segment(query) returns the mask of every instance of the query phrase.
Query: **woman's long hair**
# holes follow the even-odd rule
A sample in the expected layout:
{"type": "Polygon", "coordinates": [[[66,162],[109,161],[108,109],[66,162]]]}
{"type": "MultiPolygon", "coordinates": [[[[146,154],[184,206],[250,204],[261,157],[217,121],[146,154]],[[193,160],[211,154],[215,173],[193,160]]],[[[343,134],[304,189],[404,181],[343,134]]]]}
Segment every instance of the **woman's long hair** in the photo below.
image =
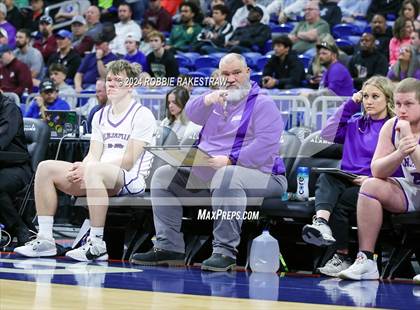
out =
{"type": "MultiPolygon", "coordinates": [[[[416,56],[416,51],[413,46],[405,46],[410,49],[410,54],[411,54],[406,77],[414,77],[415,72],[420,68],[420,65],[416,56]]],[[[400,80],[401,68],[401,62],[399,59],[391,68],[391,69],[398,80],[400,80]]]]}
{"type": "Polygon", "coordinates": [[[188,120],[186,116],[185,115],[184,110],[185,106],[188,101],[190,96],[188,91],[187,89],[183,87],[177,86],[168,92],[166,96],[166,117],[167,117],[169,121],[169,125],[172,125],[173,123],[176,119],[176,117],[170,113],[169,108],[169,96],[170,94],[174,94],[175,98],[175,103],[181,110],[180,120],[182,124],[187,124],[188,120]]]}

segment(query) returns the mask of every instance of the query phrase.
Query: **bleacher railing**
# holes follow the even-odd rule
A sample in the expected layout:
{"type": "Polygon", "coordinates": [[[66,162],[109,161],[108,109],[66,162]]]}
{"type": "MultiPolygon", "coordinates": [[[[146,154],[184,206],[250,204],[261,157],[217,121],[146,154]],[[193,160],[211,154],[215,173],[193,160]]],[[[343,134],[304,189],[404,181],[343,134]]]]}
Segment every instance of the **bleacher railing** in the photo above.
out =
{"type": "Polygon", "coordinates": [[[320,96],[315,99],[312,103],[311,108],[311,118],[310,127],[314,130],[319,130],[325,126],[329,117],[334,113],[336,109],[351,97],[329,96],[320,96]]]}
{"type": "MultiPolygon", "coordinates": [[[[44,15],[47,15],[54,19],[54,16],[50,16],[50,12],[56,8],[60,8],[69,4],[71,4],[76,7],[77,7],[78,15],[83,15],[81,11],[81,7],[79,2],[75,0],[69,0],[67,1],[62,2],[55,4],[49,5],[45,8],[44,15]]],[[[70,19],[63,22],[53,24],[53,29],[57,29],[65,27],[69,25],[71,25],[71,19],[70,19]]]]}

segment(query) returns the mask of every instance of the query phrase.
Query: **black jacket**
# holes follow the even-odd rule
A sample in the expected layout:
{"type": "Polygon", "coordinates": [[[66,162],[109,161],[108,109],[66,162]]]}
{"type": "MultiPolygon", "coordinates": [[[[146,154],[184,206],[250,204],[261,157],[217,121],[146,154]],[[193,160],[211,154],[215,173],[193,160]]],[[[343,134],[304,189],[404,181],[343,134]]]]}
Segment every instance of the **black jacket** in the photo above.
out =
{"type": "Polygon", "coordinates": [[[12,100],[0,94],[0,152],[15,152],[22,153],[25,159],[11,158],[0,160],[0,168],[16,166],[30,165],[30,157],[27,149],[24,131],[23,118],[20,110],[12,100]]]}
{"type": "Polygon", "coordinates": [[[384,55],[375,50],[373,53],[369,54],[365,52],[360,51],[355,54],[351,59],[348,65],[349,70],[353,79],[354,86],[357,90],[361,89],[363,83],[369,78],[376,75],[386,76],[388,71],[388,61],[384,55]],[[364,67],[366,70],[366,76],[360,76],[360,67],[364,67]]]}
{"type": "Polygon", "coordinates": [[[301,83],[305,76],[304,67],[302,63],[298,58],[295,52],[290,51],[282,63],[280,57],[273,55],[270,59],[265,66],[263,70],[263,76],[270,76],[278,80],[279,82],[276,87],[283,89],[287,89],[299,87],[301,83]]]}
{"type": "Polygon", "coordinates": [[[234,41],[239,40],[239,46],[246,47],[250,47],[254,44],[260,46],[258,47],[263,47],[266,42],[271,38],[271,31],[270,27],[264,24],[260,23],[257,23],[237,28],[230,39],[230,41],[234,41]]]}
{"type": "Polygon", "coordinates": [[[72,48],[69,52],[64,58],[60,58],[60,52],[56,52],[54,53],[49,57],[47,67],[49,68],[50,65],[55,63],[59,63],[66,67],[67,71],[67,79],[73,79],[79,67],[81,62],[81,58],[79,54],[72,48]]]}

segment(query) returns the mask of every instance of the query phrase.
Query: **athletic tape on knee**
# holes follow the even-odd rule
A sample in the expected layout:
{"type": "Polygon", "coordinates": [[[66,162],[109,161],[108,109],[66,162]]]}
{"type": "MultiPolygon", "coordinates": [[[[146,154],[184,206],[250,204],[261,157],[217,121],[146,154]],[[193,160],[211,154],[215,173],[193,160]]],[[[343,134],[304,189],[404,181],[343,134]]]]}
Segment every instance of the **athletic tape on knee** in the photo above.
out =
{"type": "Polygon", "coordinates": [[[374,196],[363,192],[359,192],[359,195],[365,196],[365,197],[376,200],[376,201],[380,202],[378,198],[374,196]]]}

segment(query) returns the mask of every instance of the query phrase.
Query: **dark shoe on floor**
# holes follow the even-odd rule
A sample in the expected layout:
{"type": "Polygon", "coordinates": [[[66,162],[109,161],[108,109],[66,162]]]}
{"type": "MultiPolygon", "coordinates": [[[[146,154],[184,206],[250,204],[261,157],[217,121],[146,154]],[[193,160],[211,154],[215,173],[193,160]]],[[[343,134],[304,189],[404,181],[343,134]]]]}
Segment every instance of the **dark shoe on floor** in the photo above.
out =
{"type": "Polygon", "coordinates": [[[154,266],[174,266],[185,265],[185,254],[156,248],[152,248],[151,250],[145,253],[137,253],[132,256],[130,262],[134,264],[154,266]]]}
{"type": "Polygon", "coordinates": [[[203,262],[201,266],[202,271],[203,270],[221,272],[232,270],[236,267],[236,259],[220,254],[215,253],[217,254],[212,254],[212,256],[204,261],[203,262]]]}
{"type": "Polygon", "coordinates": [[[14,235],[15,236],[16,236],[18,242],[18,246],[20,246],[24,245],[31,240],[31,236],[33,236],[33,232],[32,234],[29,229],[25,226],[24,227],[20,227],[15,230],[14,235]]]}

